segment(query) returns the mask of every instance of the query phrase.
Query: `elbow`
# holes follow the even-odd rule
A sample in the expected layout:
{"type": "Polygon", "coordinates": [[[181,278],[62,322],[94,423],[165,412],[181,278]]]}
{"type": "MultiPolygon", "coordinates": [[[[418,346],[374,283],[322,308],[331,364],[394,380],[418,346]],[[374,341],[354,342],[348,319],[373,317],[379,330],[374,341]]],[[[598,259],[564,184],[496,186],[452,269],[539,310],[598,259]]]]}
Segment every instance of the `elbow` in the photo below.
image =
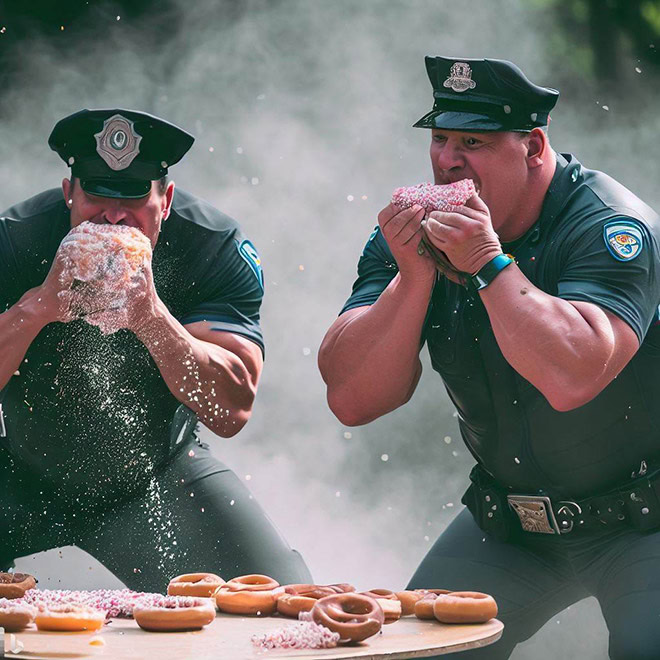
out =
{"type": "Polygon", "coordinates": [[[587,387],[582,383],[568,383],[564,382],[548,389],[545,392],[541,390],[551,407],[558,412],[569,412],[585,405],[598,396],[602,389],[593,386],[587,387]]]}
{"type": "Polygon", "coordinates": [[[221,420],[216,419],[212,420],[205,420],[205,425],[215,434],[223,438],[230,438],[238,434],[247,423],[251,415],[251,410],[242,410],[237,413],[233,413],[221,420]]]}
{"type": "Polygon", "coordinates": [[[328,387],[328,392],[327,399],[330,409],[337,419],[345,426],[352,427],[366,424],[375,419],[380,415],[370,415],[349,396],[345,396],[328,387]]]}

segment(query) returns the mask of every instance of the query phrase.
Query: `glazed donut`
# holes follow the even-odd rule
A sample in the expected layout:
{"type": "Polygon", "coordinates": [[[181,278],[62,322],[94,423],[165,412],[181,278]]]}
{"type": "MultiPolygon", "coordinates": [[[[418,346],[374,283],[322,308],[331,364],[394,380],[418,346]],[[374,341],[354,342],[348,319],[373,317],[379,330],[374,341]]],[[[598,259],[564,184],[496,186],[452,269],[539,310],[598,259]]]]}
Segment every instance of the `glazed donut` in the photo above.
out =
{"type": "Polygon", "coordinates": [[[270,615],[276,610],[278,598],[285,592],[274,579],[264,575],[252,574],[234,578],[218,589],[214,595],[218,609],[224,612],[229,613],[248,615],[270,615]]]}
{"type": "Polygon", "coordinates": [[[14,599],[23,597],[28,590],[33,589],[36,585],[36,579],[31,575],[23,573],[14,573],[0,572],[0,598],[14,599]]]}
{"type": "Polygon", "coordinates": [[[133,617],[142,629],[156,632],[161,631],[168,632],[198,630],[212,622],[216,616],[216,611],[213,599],[208,598],[177,596],[162,596],[160,600],[137,602],[133,609],[133,617]]]}
{"type": "Polygon", "coordinates": [[[417,204],[425,209],[427,215],[433,211],[449,211],[454,208],[462,205],[475,194],[476,190],[473,180],[469,179],[463,179],[453,183],[442,185],[436,185],[429,183],[424,183],[413,186],[394,189],[391,202],[403,210],[417,204]]]}
{"type": "Polygon", "coordinates": [[[49,631],[98,631],[103,625],[107,615],[104,611],[83,605],[70,604],[66,605],[52,605],[46,608],[39,608],[34,619],[38,630],[49,631]]]}
{"type": "Polygon", "coordinates": [[[433,604],[438,595],[451,593],[448,590],[436,589],[430,590],[415,590],[417,593],[421,593],[422,597],[414,605],[414,613],[418,618],[423,619],[431,620],[435,618],[433,610],[433,604]]]}
{"type": "Polygon", "coordinates": [[[375,599],[353,592],[348,592],[325,597],[317,601],[310,613],[313,621],[340,635],[340,642],[358,642],[374,635],[380,631],[384,622],[384,615],[382,609],[375,599]]]}
{"type": "Polygon", "coordinates": [[[284,593],[277,600],[277,611],[284,616],[295,618],[297,619],[300,612],[307,612],[311,610],[318,599],[310,597],[284,593]]]}
{"type": "Polygon", "coordinates": [[[398,621],[402,614],[402,608],[401,603],[393,591],[385,589],[374,589],[367,592],[360,592],[364,595],[374,598],[379,604],[383,610],[385,619],[384,620],[384,624],[390,624],[398,621]]]}
{"type": "Polygon", "coordinates": [[[309,584],[293,584],[289,585],[284,585],[283,589],[286,594],[305,597],[317,600],[323,597],[341,592],[336,590],[333,586],[328,586],[309,584]]]}
{"type": "Polygon", "coordinates": [[[16,599],[12,599],[0,598],[0,627],[5,629],[8,632],[15,632],[26,627],[33,621],[37,612],[37,608],[16,599]]]}
{"type": "Polygon", "coordinates": [[[492,596],[481,592],[451,592],[447,594],[438,595],[433,604],[433,610],[436,620],[445,623],[484,623],[497,615],[498,610],[497,605],[492,596]]]}
{"type": "Polygon", "coordinates": [[[405,616],[414,614],[415,603],[423,597],[423,594],[415,591],[406,590],[394,593],[401,603],[402,616],[405,616]]]}
{"type": "Polygon", "coordinates": [[[191,574],[183,574],[171,579],[167,591],[167,595],[178,596],[207,597],[212,597],[215,591],[226,582],[220,577],[211,573],[195,573],[191,574]]]}

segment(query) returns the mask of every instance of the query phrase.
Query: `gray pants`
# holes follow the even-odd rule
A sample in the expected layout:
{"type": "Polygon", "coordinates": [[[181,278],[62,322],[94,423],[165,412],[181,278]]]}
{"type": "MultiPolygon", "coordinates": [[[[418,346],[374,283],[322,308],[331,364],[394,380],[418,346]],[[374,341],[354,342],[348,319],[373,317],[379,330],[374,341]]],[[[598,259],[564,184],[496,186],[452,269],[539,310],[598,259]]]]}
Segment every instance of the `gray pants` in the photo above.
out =
{"type": "Polygon", "coordinates": [[[553,616],[570,605],[588,596],[596,596],[609,631],[609,655],[612,660],[648,660],[660,658],[660,531],[642,533],[625,527],[594,532],[572,533],[558,537],[539,534],[525,534],[521,542],[504,543],[487,536],[475,523],[469,511],[463,510],[434,544],[411,579],[409,588],[439,588],[481,591],[493,595],[499,606],[498,618],[505,624],[502,638],[494,644],[478,650],[440,656],[447,659],[453,655],[458,659],[503,660],[508,658],[517,644],[529,638],[553,616]]]}
{"type": "Polygon", "coordinates": [[[312,582],[311,575],[299,554],[291,549],[260,506],[233,472],[213,457],[207,447],[190,437],[171,460],[157,472],[146,487],[128,497],[121,494],[95,502],[72,498],[45,485],[42,479],[10,456],[7,450],[0,447],[0,570],[7,570],[15,558],[65,545],[76,545],[96,558],[131,589],[164,593],[170,579],[177,574],[202,571],[217,573],[226,580],[242,574],[259,573],[270,575],[281,583],[312,582]]]}

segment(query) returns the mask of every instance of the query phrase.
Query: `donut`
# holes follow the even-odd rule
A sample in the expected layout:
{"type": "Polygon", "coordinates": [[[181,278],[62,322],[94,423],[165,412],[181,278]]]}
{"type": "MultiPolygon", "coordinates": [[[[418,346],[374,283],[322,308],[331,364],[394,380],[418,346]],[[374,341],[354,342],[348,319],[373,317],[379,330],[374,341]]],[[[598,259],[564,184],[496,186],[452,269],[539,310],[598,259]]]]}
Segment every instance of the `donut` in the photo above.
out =
{"type": "Polygon", "coordinates": [[[348,592],[325,597],[317,601],[310,613],[312,621],[323,626],[340,635],[340,642],[349,643],[359,642],[378,633],[381,629],[384,622],[384,615],[382,609],[374,598],[353,592],[348,592]]]}
{"type": "Polygon", "coordinates": [[[433,610],[433,604],[438,595],[450,593],[449,590],[435,589],[425,590],[414,590],[423,596],[414,604],[414,613],[418,618],[431,620],[435,618],[433,610]]]}
{"type": "Polygon", "coordinates": [[[12,599],[0,598],[0,628],[4,628],[8,632],[15,632],[26,627],[34,620],[37,612],[37,608],[16,599],[12,599]]]}
{"type": "Polygon", "coordinates": [[[385,619],[384,620],[384,624],[390,624],[398,621],[402,614],[402,608],[401,603],[393,591],[385,589],[374,589],[367,592],[360,592],[364,595],[374,598],[379,604],[383,610],[385,619]]]}
{"type": "Polygon", "coordinates": [[[498,610],[497,605],[492,596],[483,593],[464,591],[438,595],[433,604],[433,612],[436,619],[443,623],[484,623],[497,615],[498,610]]]}
{"type": "Polygon", "coordinates": [[[423,594],[415,591],[407,590],[398,592],[394,592],[401,604],[402,616],[405,616],[414,614],[414,609],[415,603],[423,597],[423,594]]]}
{"type": "Polygon", "coordinates": [[[97,631],[103,626],[106,616],[104,611],[79,604],[69,604],[67,605],[52,605],[48,607],[39,608],[35,616],[35,622],[38,630],[47,631],[97,631]]]}
{"type": "Polygon", "coordinates": [[[234,578],[216,590],[214,595],[218,609],[224,612],[229,613],[248,615],[270,615],[276,610],[278,598],[284,593],[284,589],[274,580],[268,576],[257,574],[252,574],[234,578]]]}
{"type": "Polygon", "coordinates": [[[215,591],[226,582],[220,577],[211,573],[193,573],[180,575],[171,579],[167,589],[167,594],[175,596],[212,597],[215,591]]]}
{"type": "Polygon", "coordinates": [[[297,619],[300,612],[307,612],[311,610],[318,599],[310,597],[284,593],[277,600],[277,609],[278,613],[288,617],[295,618],[297,619]]]}
{"type": "Polygon", "coordinates": [[[474,183],[471,179],[463,179],[457,182],[441,185],[436,185],[429,183],[424,183],[408,187],[401,187],[394,190],[391,202],[403,210],[417,204],[425,209],[427,215],[433,211],[449,211],[456,207],[463,205],[467,200],[475,194],[476,190],[474,183]]]}
{"type": "Polygon", "coordinates": [[[0,598],[13,599],[23,597],[28,590],[33,589],[36,585],[36,579],[31,575],[23,573],[16,573],[0,572],[0,598]]]}
{"type": "Polygon", "coordinates": [[[143,281],[142,271],[152,258],[152,248],[150,240],[137,228],[122,225],[98,224],[87,221],[73,228],[61,242],[57,255],[63,266],[60,276],[61,283],[70,287],[58,294],[66,307],[71,318],[83,318],[86,322],[99,327],[104,334],[111,334],[126,326],[127,320],[126,304],[128,300],[128,290],[137,286],[143,281]]]}
{"type": "Polygon", "coordinates": [[[155,632],[169,632],[199,630],[213,621],[217,615],[213,599],[209,598],[177,596],[162,596],[158,599],[147,599],[137,602],[133,609],[133,616],[135,620],[142,629],[155,632]]]}
{"type": "Polygon", "coordinates": [[[45,590],[33,589],[26,592],[23,602],[48,609],[51,605],[83,604],[93,608],[102,610],[106,612],[106,618],[132,618],[133,607],[137,600],[152,598],[160,599],[163,595],[132,591],[131,589],[111,590],[74,591],[66,590],[45,590]]]}

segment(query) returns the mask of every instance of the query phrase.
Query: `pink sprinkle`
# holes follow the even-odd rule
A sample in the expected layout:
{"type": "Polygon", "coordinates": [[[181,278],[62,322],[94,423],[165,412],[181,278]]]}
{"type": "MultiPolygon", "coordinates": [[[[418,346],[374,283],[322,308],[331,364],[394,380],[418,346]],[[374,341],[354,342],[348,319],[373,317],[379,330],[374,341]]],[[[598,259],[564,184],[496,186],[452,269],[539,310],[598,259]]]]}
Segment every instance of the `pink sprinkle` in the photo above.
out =
{"type": "Polygon", "coordinates": [[[307,621],[301,621],[260,636],[255,635],[251,638],[253,645],[270,650],[278,648],[307,649],[333,648],[337,645],[340,635],[319,624],[307,621]]]}
{"type": "Polygon", "coordinates": [[[410,208],[417,203],[425,209],[427,214],[433,211],[449,211],[463,204],[476,193],[474,182],[470,179],[463,179],[454,183],[443,185],[436,185],[429,183],[424,183],[408,187],[403,187],[395,189],[392,196],[392,203],[402,209],[410,208]]]}

